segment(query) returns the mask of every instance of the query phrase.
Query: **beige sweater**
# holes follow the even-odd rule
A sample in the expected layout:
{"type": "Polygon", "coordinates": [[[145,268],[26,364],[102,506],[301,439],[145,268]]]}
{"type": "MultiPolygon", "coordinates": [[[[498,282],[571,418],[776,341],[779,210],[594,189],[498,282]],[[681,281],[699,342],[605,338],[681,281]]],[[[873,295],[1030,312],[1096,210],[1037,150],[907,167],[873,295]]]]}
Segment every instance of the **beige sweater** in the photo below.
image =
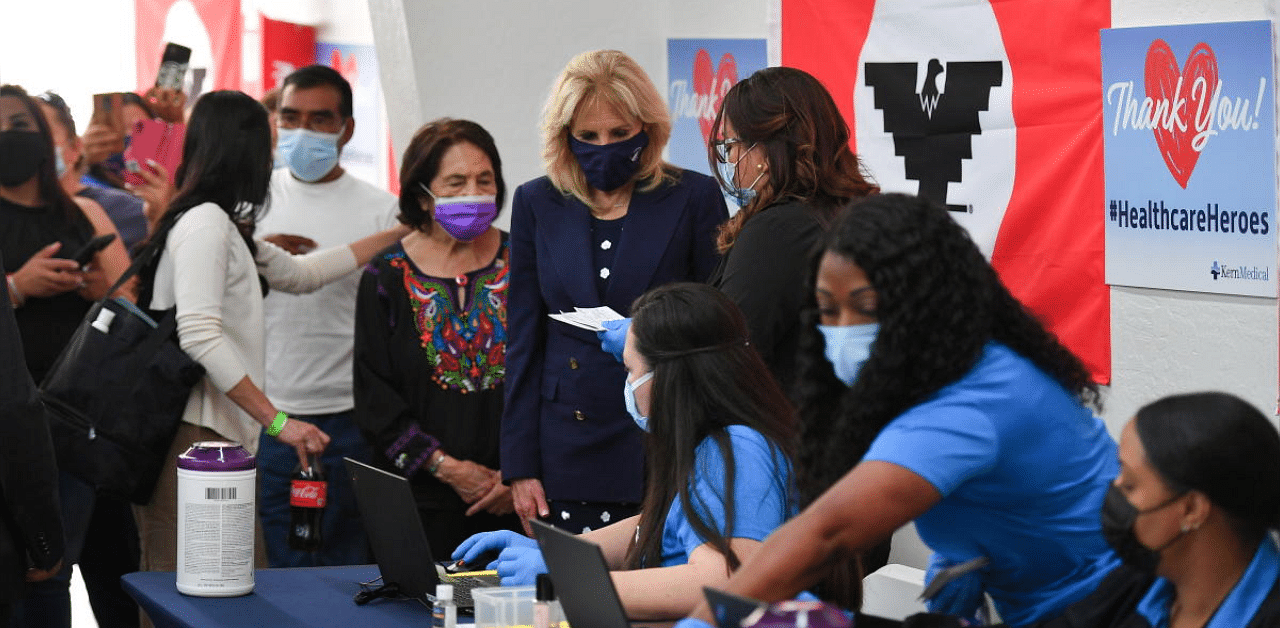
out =
{"type": "Polygon", "coordinates": [[[268,242],[258,241],[256,261],[228,215],[216,205],[208,202],[188,210],[172,228],[157,270],[151,307],[158,310],[176,306],[178,336],[183,350],[207,369],[206,377],[192,389],[182,420],[211,429],[256,453],[261,426],[224,394],[246,376],[259,388],[264,387],[265,373],[263,300],[258,275],[265,277],[273,290],[295,293],[308,293],[356,269],[356,259],[348,246],[339,246],[302,256],[293,256],[268,242]]]}

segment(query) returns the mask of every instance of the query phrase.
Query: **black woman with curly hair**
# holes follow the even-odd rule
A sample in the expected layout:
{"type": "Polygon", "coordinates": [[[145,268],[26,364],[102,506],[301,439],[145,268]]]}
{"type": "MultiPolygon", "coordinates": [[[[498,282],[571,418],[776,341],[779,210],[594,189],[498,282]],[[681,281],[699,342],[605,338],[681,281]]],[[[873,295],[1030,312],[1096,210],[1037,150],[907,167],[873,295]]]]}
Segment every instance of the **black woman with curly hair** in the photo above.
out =
{"type": "MultiPolygon", "coordinates": [[[[910,520],[934,553],[932,569],[986,556],[988,565],[947,585],[931,610],[972,617],[987,593],[1010,626],[1023,626],[1052,617],[1093,590],[1118,561],[1101,534],[1098,514],[1109,483],[1118,470],[1116,445],[1090,408],[1099,406],[1098,389],[1083,366],[1007,290],[964,230],[941,208],[925,200],[903,195],[872,196],[842,213],[827,237],[813,276],[815,288],[806,307],[799,364],[799,398],[803,432],[799,468],[803,513],[776,531],[727,584],[730,592],[771,600],[783,599],[842,570],[863,551],[883,541],[910,520]]],[[[847,604],[859,594],[855,587],[819,589],[847,604]]]]}

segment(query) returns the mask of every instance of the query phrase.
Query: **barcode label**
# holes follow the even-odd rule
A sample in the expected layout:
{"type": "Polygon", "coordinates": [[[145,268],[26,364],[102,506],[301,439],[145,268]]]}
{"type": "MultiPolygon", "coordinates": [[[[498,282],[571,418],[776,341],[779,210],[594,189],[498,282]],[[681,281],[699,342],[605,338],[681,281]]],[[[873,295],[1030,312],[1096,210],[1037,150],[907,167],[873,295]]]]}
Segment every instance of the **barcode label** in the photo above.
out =
{"type": "Polygon", "coordinates": [[[205,489],[205,500],[235,500],[237,487],[209,487],[205,489]]]}

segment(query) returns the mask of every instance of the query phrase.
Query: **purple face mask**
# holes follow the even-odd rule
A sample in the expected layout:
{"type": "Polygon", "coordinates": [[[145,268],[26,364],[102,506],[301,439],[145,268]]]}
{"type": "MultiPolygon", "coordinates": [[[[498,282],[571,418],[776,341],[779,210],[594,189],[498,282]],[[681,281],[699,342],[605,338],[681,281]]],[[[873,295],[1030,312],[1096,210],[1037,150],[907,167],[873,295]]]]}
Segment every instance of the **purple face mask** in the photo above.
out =
{"type": "Polygon", "coordinates": [[[458,240],[466,242],[473,240],[488,230],[497,214],[496,196],[491,195],[475,196],[442,197],[436,198],[432,195],[435,200],[434,219],[449,235],[458,240]]]}

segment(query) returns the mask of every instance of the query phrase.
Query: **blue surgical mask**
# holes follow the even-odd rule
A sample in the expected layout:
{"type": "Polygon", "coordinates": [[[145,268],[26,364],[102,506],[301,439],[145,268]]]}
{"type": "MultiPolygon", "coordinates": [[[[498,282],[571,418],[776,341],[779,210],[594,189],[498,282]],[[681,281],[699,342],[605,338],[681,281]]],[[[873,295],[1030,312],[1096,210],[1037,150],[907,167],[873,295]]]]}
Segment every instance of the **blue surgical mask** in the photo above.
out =
{"type": "Polygon", "coordinates": [[[298,128],[296,129],[278,129],[277,151],[279,156],[298,179],[308,182],[316,182],[325,176],[337,166],[339,157],[338,142],[342,132],[326,133],[298,128]]]}
{"type": "Polygon", "coordinates": [[[55,168],[56,174],[59,179],[67,172],[67,166],[63,157],[61,148],[55,146],[53,152],[55,163],[55,168]]]}
{"type": "Polygon", "coordinates": [[[628,381],[624,381],[624,400],[627,411],[641,430],[648,432],[648,417],[640,415],[635,397],[635,390],[650,380],[654,373],[651,371],[638,378],[633,382],[628,381]]]}
{"type": "Polygon", "coordinates": [[[763,169],[747,187],[736,187],[734,183],[738,164],[748,151],[756,146],[753,144],[742,153],[737,161],[731,162],[716,161],[716,165],[725,187],[724,191],[726,195],[734,200],[740,208],[745,207],[758,195],[754,187],[764,175],[763,169]]]}
{"type": "Polygon", "coordinates": [[[602,145],[590,144],[569,135],[569,147],[577,159],[587,181],[594,189],[607,192],[618,188],[630,181],[640,169],[640,157],[650,141],[647,135],[642,129],[637,135],[625,140],[602,145]]]}
{"type": "Polygon", "coordinates": [[[818,325],[819,331],[823,334],[825,341],[825,356],[833,366],[836,377],[848,386],[852,386],[857,379],[861,369],[870,357],[871,350],[879,331],[879,323],[867,323],[858,325],[836,326],[818,325]]]}

